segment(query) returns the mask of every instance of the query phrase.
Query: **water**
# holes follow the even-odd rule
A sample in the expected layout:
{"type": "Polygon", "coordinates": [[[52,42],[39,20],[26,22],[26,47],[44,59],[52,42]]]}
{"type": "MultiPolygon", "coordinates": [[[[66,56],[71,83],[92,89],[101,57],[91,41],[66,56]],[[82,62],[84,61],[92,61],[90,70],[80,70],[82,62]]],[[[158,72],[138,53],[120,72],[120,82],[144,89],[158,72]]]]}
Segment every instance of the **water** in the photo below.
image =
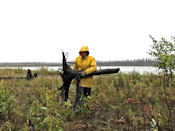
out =
{"type": "MultiPolygon", "coordinates": [[[[110,68],[108,69],[113,68],[120,68],[120,72],[125,73],[133,72],[137,72],[141,74],[148,73],[152,73],[157,74],[158,72],[157,68],[150,66],[121,66],[115,67],[111,66],[113,67],[108,66],[106,67],[101,67],[101,69],[105,69],[110,68]]],[[[100,67],[99,68],[100,70],[100,67]]]]}
{"type": "MultiPolygon", "coordinates": [[[[127,73],[132,72],[134,72],[132,71],[137,72],[141,74],[148,73],[152,73],[157,74],[158,72],[157,68],[149,66],[104,66],[100,67],[97,67],[98,71],[100,69],[107,69],[116,68],[120,68],[120,72],[127,73]]],[[[29,69],[34,70],[38,70],[42,67],[24,67],[21,69],[29,69]]],[[[45,67],[46,69],[51,70],[57,70],[62,68],[60,67],[45,67]]],[[[15,68],[16,70],[16,67],[9,67],[11,68],[15,68]]],[[[2,66],[1,69],[3,68],[2,66]]]]}

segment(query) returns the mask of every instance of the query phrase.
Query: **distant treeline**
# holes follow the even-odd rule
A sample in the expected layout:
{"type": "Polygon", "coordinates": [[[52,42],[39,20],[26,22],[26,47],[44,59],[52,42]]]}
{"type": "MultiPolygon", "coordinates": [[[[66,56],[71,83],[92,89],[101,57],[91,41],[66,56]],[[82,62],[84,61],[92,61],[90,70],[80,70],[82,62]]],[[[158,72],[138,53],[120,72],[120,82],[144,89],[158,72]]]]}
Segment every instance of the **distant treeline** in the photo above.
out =
{"type": "MultiPolygon", "coordinates": [[[[115,61],[97,61],[97,65],[100,66],[152,66],[156,64],[156,61],[155,61],[151,59],[137,59],[135,60],[131,60],[115,61]]],[[[5,62],[7,63],[0,63],[0,67],[56,67],[61,66],[61,63],[55,63],[39,62],[19,62],[11,63],[5,62]]],[[[71,64],[73,64],[73,62],[68,62],[71,64]]]]}
{"type": "Polygon", "coordinates": [[[98,62],[98,66],[154,66],[156,63],[156,61],[151,59],[137,59],[135,60],[130,60],[116,61],[98,61],[97,64],[98,62]]]}
{"type": "Polygon", "coordinates": [[[5,63],[0,63],[0,67],[54,67],[61,66],[61,63],[54,63],[40,62],[13,62],[15,63],[8,62],[10,63],[7,62],[5,63]]]}

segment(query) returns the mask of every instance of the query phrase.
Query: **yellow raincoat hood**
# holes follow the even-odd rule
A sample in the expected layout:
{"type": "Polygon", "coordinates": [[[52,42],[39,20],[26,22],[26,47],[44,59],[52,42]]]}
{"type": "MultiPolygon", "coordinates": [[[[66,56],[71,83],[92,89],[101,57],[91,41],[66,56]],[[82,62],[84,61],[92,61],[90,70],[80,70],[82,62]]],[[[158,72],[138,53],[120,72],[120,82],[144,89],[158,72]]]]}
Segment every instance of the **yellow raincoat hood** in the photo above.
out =
{"type": "Polygon", "coordinates": [[[83,46],[80,50],[79,52],[84,52],[88,51],[89,53],[89,48],[87,46],[83,46]]]}

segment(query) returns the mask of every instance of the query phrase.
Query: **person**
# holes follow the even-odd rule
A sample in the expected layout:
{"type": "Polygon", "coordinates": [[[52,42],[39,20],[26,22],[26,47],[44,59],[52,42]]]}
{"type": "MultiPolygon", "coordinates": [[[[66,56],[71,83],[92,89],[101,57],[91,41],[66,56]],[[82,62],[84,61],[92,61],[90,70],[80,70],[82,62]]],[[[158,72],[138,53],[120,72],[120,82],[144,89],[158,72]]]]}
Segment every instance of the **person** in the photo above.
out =
{"type": "MultiPolygon", "coordinates": [[[[80,72],[80,76],[84,77],[85,76],[92,73],[93,71],[94,73],[97,69],[97,66],[96,61],[93,57],[89,55],[89,50],[87,46],[83,46],[80,50],[79,52],[79,56],[75,59],[75,62],[73,66],[73,69],[80,72]]],[[[83,93],[83,96],[87,97],[87,96],[91,95],[91,90],[93,82],[93,76],[91,76],[89,77],[81,78],[80,81],[80,85],[76,91],[76,96],[75,101],[74,108],[76,108],[76,106],[81,104],[80,99],[82,96],[83,93]]]]}

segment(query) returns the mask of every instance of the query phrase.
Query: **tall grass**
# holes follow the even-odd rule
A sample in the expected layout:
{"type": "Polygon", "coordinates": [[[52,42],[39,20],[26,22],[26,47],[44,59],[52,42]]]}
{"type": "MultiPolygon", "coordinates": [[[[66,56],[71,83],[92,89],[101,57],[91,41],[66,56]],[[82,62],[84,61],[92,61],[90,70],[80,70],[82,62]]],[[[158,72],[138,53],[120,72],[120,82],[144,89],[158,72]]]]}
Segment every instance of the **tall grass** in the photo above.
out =
{"type": "MultiPolygon", "coordinates": [[[[49,71],[43,68],[34,72],[40,74],[38,78],[29,81],[25,80],[0,80],[0,130],[56,130],[110,130],[175,130],[175,88],[170,85],[164,88],[163,75],[159,74],[155,75],[155,74],[146,73],[142,75],[138,73],[134,72],[126,74],[125,73],[121,73],[113,75],[102,75],[94,78],[94,80],[91,97],[83,98],[83,105],[81,111],[81,113],[77,114],[73,112],[72,107],[75,97],[75,85],[72,84],[70,88],[69,99],[66,103],[60,96],[57,88],[61,86],[62,82],[60,77],[55,75],[59,72],[49,71]]],[[[2,69],[0,72],[0,76],[24,76],[26,71],[22,69],[2,69]]]]}

